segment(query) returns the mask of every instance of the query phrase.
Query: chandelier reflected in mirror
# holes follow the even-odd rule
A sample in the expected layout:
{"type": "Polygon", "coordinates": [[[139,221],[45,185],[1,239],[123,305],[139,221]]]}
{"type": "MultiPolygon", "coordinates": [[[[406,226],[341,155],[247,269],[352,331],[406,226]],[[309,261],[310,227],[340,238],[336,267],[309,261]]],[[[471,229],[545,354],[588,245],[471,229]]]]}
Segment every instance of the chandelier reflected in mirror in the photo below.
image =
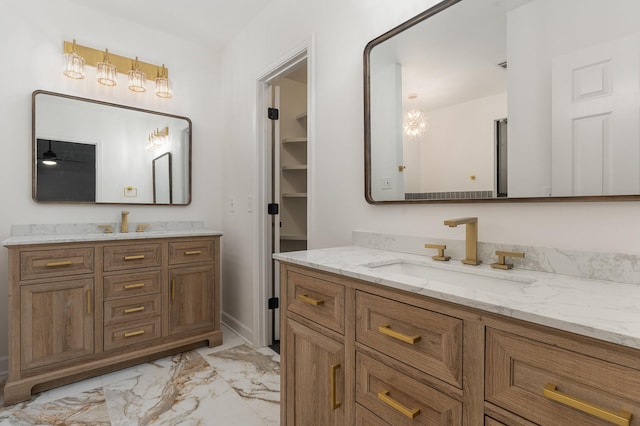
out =
{"type": "MultiPolygon", "coordinates": [[[[420,140],[424,134],[428,126],[428,124],[425,113],[419,108],[413,107],[415,108],[408,108],[406,112],[403,115],[403,135],[407,141],[412,142],[420,140]]],[[[408,95],[409,100],[413,100],[417,98],[417,95],[412,93],[408,95]]]]}

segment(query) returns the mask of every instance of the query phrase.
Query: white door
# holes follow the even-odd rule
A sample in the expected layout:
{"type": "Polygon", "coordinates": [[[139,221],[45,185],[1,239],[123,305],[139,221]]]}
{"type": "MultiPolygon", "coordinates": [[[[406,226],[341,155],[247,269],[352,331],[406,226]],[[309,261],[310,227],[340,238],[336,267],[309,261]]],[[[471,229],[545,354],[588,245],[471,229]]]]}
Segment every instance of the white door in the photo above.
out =
{"type": "Polygon", "coordinates": [[[579,50],[554,59],[552,65],[552,196],[622,195],[640,192],[640,34],[636,34],[579,50]]]}

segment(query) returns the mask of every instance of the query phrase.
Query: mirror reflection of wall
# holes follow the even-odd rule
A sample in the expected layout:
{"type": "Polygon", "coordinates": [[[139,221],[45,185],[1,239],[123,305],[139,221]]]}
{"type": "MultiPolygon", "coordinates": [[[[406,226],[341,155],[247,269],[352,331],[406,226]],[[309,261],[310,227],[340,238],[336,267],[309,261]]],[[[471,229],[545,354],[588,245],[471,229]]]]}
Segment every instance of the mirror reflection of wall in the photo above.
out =
{"type": "MultiPolygon", "coordinates": [[[[152,164],[153,159],[167,152],[173,152],[174,175],[171,204],[188,204],[190,200],[190,152],[191,146],[190,123],[186,118],[98,102],[45,92],[34,92],[34,139],[39,139],[88,144],[95,147],[95,200],[85,200],[103,203],[154,204],[152,164]],[[152,136],[158,136],[156,146],[148,145],[152,136]]],[[[40,163],[36,160],[34,164],[34,200],[39,201],[77,201],[60,198],[46,186],[36,185],[37,180],[36,171],[40,163]]]]}
{"type": "Polygon", "coordinates": [[[368,98],[369,135],[368,194],[373,201],[599,196],[640,196],[640,58],[636,46],[640,45],[640,1],[620,0],[614,7],[606,0],[464,0],[446,2],[449,6],[412,26],[401,26],[371,42],[365,50],[368,78],[365,94],[368,98]],[[413,108],[424,112],[428,126],[418,138],[394,137],[390,134],[413,108]]]}

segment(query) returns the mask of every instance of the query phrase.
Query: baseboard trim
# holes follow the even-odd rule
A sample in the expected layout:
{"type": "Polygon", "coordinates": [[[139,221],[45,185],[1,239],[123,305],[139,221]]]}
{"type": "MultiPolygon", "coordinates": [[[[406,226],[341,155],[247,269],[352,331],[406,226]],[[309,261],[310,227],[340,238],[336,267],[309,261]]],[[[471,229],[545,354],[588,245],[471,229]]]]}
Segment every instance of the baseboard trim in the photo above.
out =
{"type": "Polygon", "coordinates": [[[252,330],[236,318],[226,312],[222,312],[221,319],[222,323],[232,330],[242,338],[253,346],[255,341],[253,339],[254,335],[252,330]]]}

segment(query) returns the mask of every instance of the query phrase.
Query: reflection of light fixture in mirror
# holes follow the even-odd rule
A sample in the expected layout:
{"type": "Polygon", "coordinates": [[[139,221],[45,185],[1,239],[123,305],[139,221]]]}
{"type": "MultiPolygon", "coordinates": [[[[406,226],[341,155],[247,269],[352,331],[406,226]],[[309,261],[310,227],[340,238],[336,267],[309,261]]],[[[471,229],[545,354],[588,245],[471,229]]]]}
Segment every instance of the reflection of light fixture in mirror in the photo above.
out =
{"type": "Polygon", "coordinates": [[[168,142],[168,138],[169,130],[167,126],[162,129],[157,129],[152,132],[148,137],[147,143],[145,145],[145,149],[150,152],[153,152],[165,146],[168,142]]]}
{"type": "MultiPolygon", "coordinates": [[[[417,108],[411,108],[403,115],[403,132],[409,142],[416,141],[423,135],[427,127],[426,113],[417,108]]],[[[408,95],[408,98],[413,100],[417,98],[417,94],[412,93],[408,95]]]]}
{"type": "Polygon", "coordinates": [[[110,62],[108,49],[105,50],[102,62],[97,62],[97,81],[101,84],[108,86],[113,86],[117,85],[117,67],[110,62]]]}
{"type": "Polygon", "coordinates": [[[42,154],[42,163],[49,166],[58,164],[57,163],[57,155],[52,151],[51,144],[51,140],[49,140],[49,143],[48,150],[42,154]]]}
{"type": "Polygon", "coordinates": [[[76,42],[74,38],[70,53],[64,53],[64,74],[69,77],[75,79],[83,79],[85,76],[85,62],[84,58],[79,55],[76,51],[76,42]]]}
{"type": "Polygon", "coordinates": [[[159,68],[158,72],[157,77],[155,81],[156,85],[156,95],[163,98],[172,98],[172,93],[169,82],[168,77],[168,72],[163,63],[161,70],[159,68]]]}
{"type": "Polygon", "coordinates": [[[143,92],[147,90],[145,86],[146,82],[146,74],[139,69],[139,62],[137,56],[132,64],[131,69],[128,74],[128,86],[129,90],[136,92],[143,92]]]}

